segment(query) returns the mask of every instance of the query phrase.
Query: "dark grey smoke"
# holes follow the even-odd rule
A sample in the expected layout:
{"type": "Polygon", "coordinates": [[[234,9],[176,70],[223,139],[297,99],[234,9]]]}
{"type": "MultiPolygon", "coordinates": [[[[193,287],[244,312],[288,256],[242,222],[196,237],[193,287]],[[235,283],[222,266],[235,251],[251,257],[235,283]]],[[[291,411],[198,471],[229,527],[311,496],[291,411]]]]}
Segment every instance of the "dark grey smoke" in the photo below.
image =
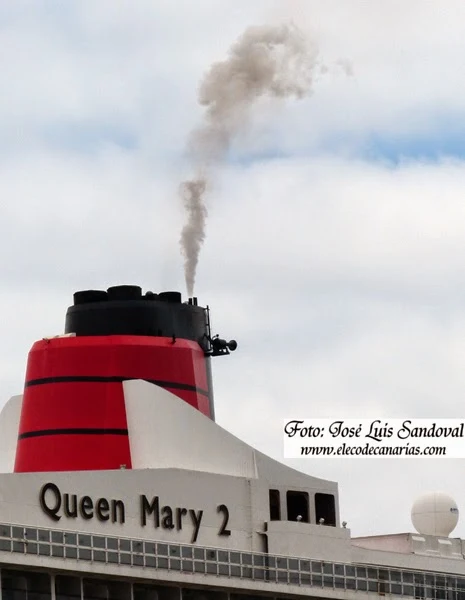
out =
{"type": "Polygon", "coordinates": [[[207,212],[205,201],[215,169],[226,157],[231,144],[235,138],[250,122],[253,117],[253,109],[262,98],[300,99],[310,93],[317,66],[317,47],[295,25],[249,27],[232,47],[226,60],[212,65],[201,84],[198,101],[206,109],[203,124],[191,135],[189,148],[194,174],[192,179],[184,181],[180,186],[186,212],[186,223],[181,234],[181,249],[185,259],[185,277],[188,295],[192,297],[200,250],[204,240],[207,212]]]}

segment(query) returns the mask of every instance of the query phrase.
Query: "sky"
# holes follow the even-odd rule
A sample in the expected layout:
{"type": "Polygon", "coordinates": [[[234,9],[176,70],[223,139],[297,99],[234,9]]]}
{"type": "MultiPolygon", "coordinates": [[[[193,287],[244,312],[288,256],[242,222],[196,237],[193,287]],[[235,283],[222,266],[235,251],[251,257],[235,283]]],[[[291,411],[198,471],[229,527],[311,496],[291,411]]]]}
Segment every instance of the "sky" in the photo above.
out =
{"type": "MultiPolygon", "coordinates": [[[[465,378],[465,5],[462,0],[434,1],[236,0],[137,0],[68,0],[18,0],[0,3],[0,248],[3,258],[0,264],[0,379],[3,402],[23,389],[27,354],[34,340],[63,332],[65,312],[76,290],[131,283],[152,291],[185,290],[179,240],[184,217],[177,187],[189,171],[185,147],[190,132],[202,122],[203,112],[197,101],[198,84],[212,63],[226,59],[229,47],[251,25],[298,23],[328,65],[350,64],[351,76],[334,67],[314,85],[311,97],[271,108],[253,122],[219,170],[208,204],[207,236],[201,254],[195,291],[201,304],[210,306],[214,331],[239,343],[236,353],[213,362],[217,422],[249,444],[292,467],[339,483],[341,517],[356,536],[411,531],[410,509],[417,495],[436,490],[452,494],[463,512],[463,459],[283,459],[284,418],[464,418],[465,378]]],[[[465,538],[464,520],[452,535],[465,538]]]]}

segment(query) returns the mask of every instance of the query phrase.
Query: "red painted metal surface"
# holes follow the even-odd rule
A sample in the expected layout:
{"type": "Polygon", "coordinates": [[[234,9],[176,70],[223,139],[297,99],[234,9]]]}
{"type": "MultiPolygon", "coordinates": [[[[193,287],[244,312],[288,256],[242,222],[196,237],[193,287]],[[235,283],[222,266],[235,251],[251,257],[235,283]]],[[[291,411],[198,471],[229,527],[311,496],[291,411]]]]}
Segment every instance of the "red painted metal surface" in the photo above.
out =
{"type": "Polygon", "coordinates": [[[29,472],[119,469],[122,465],[132,468],[122,381],[128,379],[144,379],[164,387],[209,417],[208,382],[203,352],[196,342],[159,337],[128,336],[65,337],[35,342],[29,354],[15,465],[15,472],[29,472]]]}

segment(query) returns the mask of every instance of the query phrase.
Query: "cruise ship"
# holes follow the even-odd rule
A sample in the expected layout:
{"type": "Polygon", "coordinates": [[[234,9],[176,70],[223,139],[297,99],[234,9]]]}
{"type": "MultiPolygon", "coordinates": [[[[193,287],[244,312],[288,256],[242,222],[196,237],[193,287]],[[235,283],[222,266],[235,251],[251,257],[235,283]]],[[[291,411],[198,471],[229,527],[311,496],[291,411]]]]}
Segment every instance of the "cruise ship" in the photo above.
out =
{"type": "Polygon", "coordinates": [[[389,596],[425,599],[465,600],[465,541],[451,537],[458,513],[445,496],[423,499],[431,504],[416,532],[356,538],[340,519],[337,483],[303,474],[272,459],[238,439],[215,422],[211,362],[236,350],[237,343],[212,334],[209,309],[199,305],[195,297],[184,302],[179,292],[144,293],[140,286],[120,285],[108,289],[77,291],[65,317],[64,334],[35,341],[29,353],[23,392],[7,401],[0,415],[0,600],[110,599],[115,600],[248,600],[309,597],[354,600],[389,596]]]}

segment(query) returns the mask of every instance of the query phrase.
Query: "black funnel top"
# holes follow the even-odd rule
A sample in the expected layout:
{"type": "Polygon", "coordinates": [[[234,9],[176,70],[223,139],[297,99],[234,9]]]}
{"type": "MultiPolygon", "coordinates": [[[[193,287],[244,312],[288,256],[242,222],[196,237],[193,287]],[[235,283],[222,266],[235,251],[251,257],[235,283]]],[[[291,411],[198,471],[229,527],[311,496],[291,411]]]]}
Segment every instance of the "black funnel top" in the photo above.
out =
{"type": "Polygon", "coordinates": [[[168,337],[197,341],[203,348],[207,349],[210,336],[207,311],[203,308],[192,304],[183,304],[181,293],[172,291],[156,294],[148,291],[144,296],[140,286],[122,285],[108,288],[108,291],[96,290],[77,291],[74,295],[74,305],[68,308],[66,316],[65,333],[74,333],[78,336],[128,335],[168,337]]]}

